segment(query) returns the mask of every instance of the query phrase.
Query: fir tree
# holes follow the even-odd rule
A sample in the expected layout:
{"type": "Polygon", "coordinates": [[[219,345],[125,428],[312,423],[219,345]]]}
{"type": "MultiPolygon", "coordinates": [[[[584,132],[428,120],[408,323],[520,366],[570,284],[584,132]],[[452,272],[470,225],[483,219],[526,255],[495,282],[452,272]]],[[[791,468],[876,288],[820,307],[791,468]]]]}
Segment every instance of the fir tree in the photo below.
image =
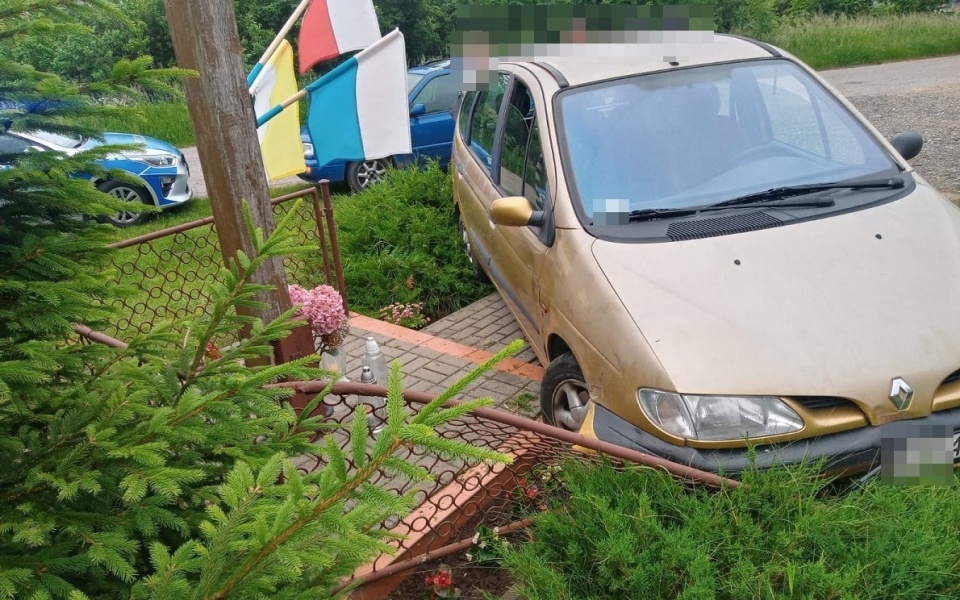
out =
{"type": "MultiPolygon", "coordinates": [[[[286,402],[290,389],[267,386],[283,379],[314,379],[324,375],[309,366],[311,357],[288,364],[247,368],[243,363],[270,353],[271,343],[287,336],[296,323],[291,311],[269,324],[237,313],[237,307],[255,306],[262,287],[250,283],[250,276],[263,261],[299,251],[282,221],[268,239],[252,228],[255,256],[240,256],[209,284],[215,303],[208,315],[192,325],[185,339],[165,324],[121,350],[69,342],[73,322],[96,326],[111,317],[102,300],[121,291],[102,287],[109,258],[103,226],[84,219],[117,210],[118,206],[83,177],[101,174],[93,160],[116,149],[104,148],[71,156],[35,152],[0,158],[0,277],[0,533],[0,598],[325,598],[359,566],[389,548],[390,534],[381,528],[385,518],[407,514],[414,498],[370,485],[370,475],[385,470],[416,481],[430,479],[430,473],[395,456],[399,448],[415,447],[474,462],[504,460],[501,455],[438,436],[435,429],[488,402],[480,400],[445,409],[442,404],[516,346],[509,348],[414,415],[402,403],[400,369],[390,372],[387,425],[374,442],[368,441],[367,415],[361,407],[345,428],[311,415],[323,396],[299,413],[286,402]],[[233,335],[248,328],[249,336],[214,359],[205,352],[208,342],[233,335]],[[324,468],[307,475],[296,472],[291,457],[316,456],[324,468]],[[349,439],[343,451],[335,439],[349,439]]],[[[148,59],[119,63],[110,81],[93,84],[70,82],[0,56],[0,120],[4,128],[56,130],[96,136],[90,115],[148,90],[169,92],[180,71],[150,71],[148,59]]],[[[0,0],[0,41],[53,32],[78,11],[110,8],[98,0],[0,0]]]]}

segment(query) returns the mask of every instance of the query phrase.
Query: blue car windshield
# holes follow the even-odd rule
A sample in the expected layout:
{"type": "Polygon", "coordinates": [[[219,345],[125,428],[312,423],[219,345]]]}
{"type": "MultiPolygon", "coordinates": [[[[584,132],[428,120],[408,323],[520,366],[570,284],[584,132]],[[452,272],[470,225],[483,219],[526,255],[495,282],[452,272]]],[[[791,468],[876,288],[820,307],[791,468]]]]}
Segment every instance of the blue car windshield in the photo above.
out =
{"type": "Polygon", "coordinates": [[[76,137],[44,131],[31,131],[31,135],[44,141],[64,148],[73,149],[78,147],[83,143],[83,139],[79,137],[76,137]]]}
{"type": "Polygon", "coordinates": [[[420,81],[424,78],[424,75],[416,73],[407,72],[407,91],[409,95],[420,81]]]}
{"type": "Polygon", "coordinates": [[[613,202],[617,211],[646,209],[681,208],[714,203],[776,187],[840,181],[895,172],[896,163],[850,112],[803,70],[787,60],[767,60],[699,67],[627,78],[566,90],[558,98],[563,158],[572,193],[589,219],[595,210],[607,211],[613,202]]]}

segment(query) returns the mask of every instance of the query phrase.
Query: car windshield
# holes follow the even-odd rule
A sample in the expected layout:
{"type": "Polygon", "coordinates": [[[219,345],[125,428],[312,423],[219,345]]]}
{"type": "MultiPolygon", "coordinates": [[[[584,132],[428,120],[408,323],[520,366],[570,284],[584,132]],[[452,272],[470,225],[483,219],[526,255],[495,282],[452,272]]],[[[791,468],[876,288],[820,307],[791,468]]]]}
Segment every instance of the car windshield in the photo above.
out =
{"type": "Polygon", "coordinates": [[[52,144],[65,148],[71,149],[79,147],[83,143],[83,139],[79,137],[70,136],[44,131],[33,131],[29,133],[35,137],[52,144]]]}
{"type": "Polygon", "coordinates": [[[420,81],[424,78],[424,75],[416,73],[411,73],[407,72],[407,91],[409,95],[420,81]]]}
{"type": "Polygon", "coordinates": [[[712,204],[777,187],[841,181],[896,172],[896,164],[862,126],[835,98],[800,68],[787,60],[767,60],[700,67],[632,77],[567,90],[560,95],[558,126],[562,132],[564,163],[572,194],[589,220],[595,211],[607,212],[613,202],[617,211],[680,208],[712,204]]]}

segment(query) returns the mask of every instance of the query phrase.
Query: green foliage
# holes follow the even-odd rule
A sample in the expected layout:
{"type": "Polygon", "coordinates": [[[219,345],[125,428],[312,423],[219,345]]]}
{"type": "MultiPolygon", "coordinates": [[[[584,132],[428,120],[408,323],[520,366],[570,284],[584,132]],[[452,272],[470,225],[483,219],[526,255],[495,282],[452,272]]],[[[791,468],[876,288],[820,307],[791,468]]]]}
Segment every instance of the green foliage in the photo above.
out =
{"type": "MultiPolygon", "coordinates": [[[[115,131],[133,133],[158,138],[179,147],[191,146],[195,144],[195,136],[191,119],[186,104],[182,101],[167,101],[154,103],[140,103],[125,107],[116,113],[95,119],[92,125],[103,131],[115,131]]],[[[196,164],[192,168],[199,168],[196,164]]]]}
{"type": "Polygon", "coordinates": [[[904,15],[844,17],[809,17],[785,24],[763,39],[796,55],[816,69],[823,69],[960,53],[960,13],[945,14],[912,14],[904,15]]]}
{"type": "Polygon", "coordinates": [[[471,277],[471,268],[461,248],[455,220],[451,178],[434,163],[421,172],[412,168],[390,170],[384,182],[353,196],[340,198],[336,206],[335,215],[347,288],[350,293],[352,309],[375,316],[379,315],[381,309],[395,303],[423,303],[423,314],[434,317],[454,311],[493,291],[471,277]]]}
{"type": "Polygon", "coordinates": [[[826,482],[807,469],[746,472],[741,489],[691,491],[662,472],[644,468],[615,469],[608,464],[593,465],[571,462],[558,474],[564,491],[554,494],[550,510],[537,519],[531,543],[505,549],[505,563],[520,586],[520,595],[531,600],[563,598],[690,598],[744,599],[767,598],[911,598],[956,597],[960,592],[960,487],[898,487],[870,484],[864,489],[838,498],[826,494],[826,482]]]}
{"type": "MultiPolygon", "coordinates": [[[[507,460],[499,454],[439,436],[435,430],[490,400],[480,400],[448,408],[435,401],[414,414],[403,404],[399,364],[390,374],[387,427],[370,442],[364,410],[346,428],[313,415],[324,393],[298,413],[287,401],[291,391],[275,382],[324,376],[308,365],[316,356],[280,365],[248,366],[272,354],[272,343],[288,336],[294,325],[293,310],[266,324],[237,309],[256,309],[267,287],[251,284],[251,275],[265,261],[302,252],[287,230],[302,208],[291,209],[269,238],[251,227],[254,255],[240,255],[205,284],[214,304],[205,317],[189,320],[186,335],[164,322],[122,350],[69,341],[74,321],[98,327],[112,317],[102,304],[129,289],[102,285],[114,275],[103,271],[111,257],[106,229],[81,217],[115,212],[119,205],[82,176],[108,176],[92,161],[119,148],[103,147],[71,156],[34,152],[2,157],[9,167],[0,170],[0,463],[0,596],[7,598],[274,598],[331,597],[343,578],[388,546],[393,536],[381,527],[385,518],[406,514],[415,498],[374,487],[367,480],[382,469],[419,481],[431,478],[427,472],[394,456],[401,447],[414,447],[468,462],[507,460]],[[233,336],[241,329],[250,333],[242,342],[214,353],[207,349],[213,340],[233,336]],[[323,467],[309,474],[298,473],[291,460],[312,457],[323,467]]],[[[171,89],[179,70],[151,71],[145,59],[122,61],[110,69],[108,80],[92,83],[71,82],[0,55],[4,126],[94,134],[107,105],[171,89]]],[[[87,15],[100,1],[0,0],[0,43],[71,28],[69,16],[87,15]]],[[[518,351],[514,344],[441,398],[448,398],[509,353],[518,351]]]]}

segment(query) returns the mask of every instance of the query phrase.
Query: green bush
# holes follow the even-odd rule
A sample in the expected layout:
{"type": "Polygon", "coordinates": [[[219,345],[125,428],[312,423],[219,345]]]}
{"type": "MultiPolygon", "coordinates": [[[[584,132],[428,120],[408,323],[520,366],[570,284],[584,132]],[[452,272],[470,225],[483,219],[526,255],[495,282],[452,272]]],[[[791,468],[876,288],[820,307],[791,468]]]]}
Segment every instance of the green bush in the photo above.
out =
{"type": "Polygon", "coordinates": [[[342,260],[351,309],[377,317],[382,308],[394,303],[423,303],[423,312],[432,318],[448,314],[493,291],[471,277],[471,268],[461,248],[455,219],[451,177],[434,163],[421,171],[413,168],[391,170],[383,182],[355,195],[339,199],[335,211],[342,260]]]}
{"type": "Polygon", "coordinates": [[[960,487],[897,487],[875,484],[838,498],[825,493],[827,482],[802,469],[745,473],[744,486],[736,490],[690,491],[658,470],[633,468],[617,471],[608,465],[594,466],[570,462],[559,475],[566,494],[553,498],[552,509],[536,519],[532,541],[507,551],[504,562],[520,586],[520,594],[528,600],[637,598],[730,599],[782,598],[837,599],[904,598],[960,597],[960,487]]]}

